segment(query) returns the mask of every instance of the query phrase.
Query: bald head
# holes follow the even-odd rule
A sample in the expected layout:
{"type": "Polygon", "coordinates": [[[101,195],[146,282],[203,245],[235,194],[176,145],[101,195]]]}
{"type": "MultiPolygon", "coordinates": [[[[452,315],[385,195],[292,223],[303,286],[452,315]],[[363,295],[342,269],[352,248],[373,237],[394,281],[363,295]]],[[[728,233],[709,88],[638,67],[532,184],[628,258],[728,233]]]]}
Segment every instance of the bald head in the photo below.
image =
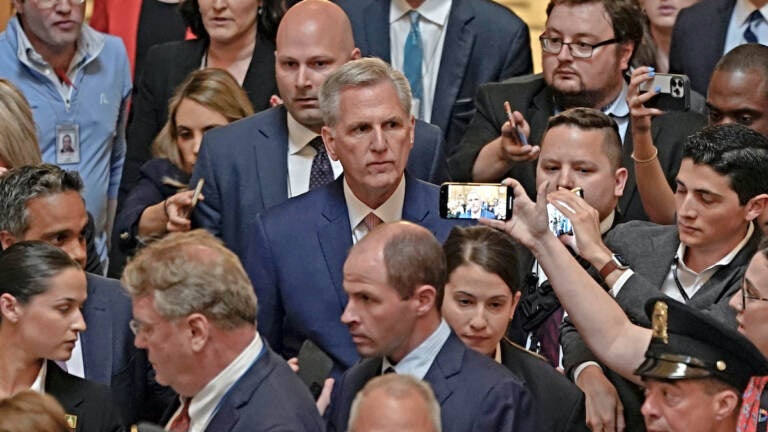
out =
{"type": "Polygon", "coordinates": [[[351,249],[347,262],[362,258],[367,260],[376,259],[386,268],[388,284],[398,292],[401,298],[407,298],[412,296],[415,288],[422,285],[429,285],[435,288],[437,294],[435,303],[438,309],[441,305],[446,277],[446,264],[442,246],[430,231],[411,222],[401,221],[379,225],[351,249]]]}
{"type": "Polygon", "coordinates": [[[301,124],[319,134],[323,124],[318,102],[319,91],[326,78],[345,63],[360,57],[360,52],[355,46],[350,21],[342,9],[334,3],[322,0],[305,0],[290,8],[283,17],[277,32],[276,43],[276,79],[280,94],[289,113],[301,124]]]}
{"type": "Polygon", "coordinates": [[[437,432],[441,430],[440,408],[431,389],[428,384],[413,377],[406,375],[391,374],[374,378],[357,394],[351,406],[348,432],[437,432]]]}

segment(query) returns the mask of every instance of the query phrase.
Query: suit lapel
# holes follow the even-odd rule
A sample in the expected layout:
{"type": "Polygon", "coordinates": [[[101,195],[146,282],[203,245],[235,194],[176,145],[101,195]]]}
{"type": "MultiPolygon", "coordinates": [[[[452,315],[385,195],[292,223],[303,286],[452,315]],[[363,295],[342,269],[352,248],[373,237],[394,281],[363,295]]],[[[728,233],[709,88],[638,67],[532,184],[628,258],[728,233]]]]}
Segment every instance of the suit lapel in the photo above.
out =
{"type": "Polygon", "coordinates": [[[439,404],[443,404],[453,392],[453,387],[449,383],[450,379],[460,372],[466,351],[466,348],[451,330],[451,334],[439,352],[424,378],[432,387],[436,398],[439,404]]]}
{"type": "Polygon", "coordinates": [[[52,361],[47,361],[47,372],[45,382],[45,392],[51,395],[61,404],[64,409],[66,414],[75,416],[77,422],[75,432],[81,432],[85,413],[80,412],[79,406],[84,402],[84,396],[80,386],[73,385],[69,376],[64,372],[52,361]]]}
{"type": "Polygon", "coordinates": [[[388,63],[391,62],[389,30],[389,13],[390,1],[371,1],[367,6],[363,14],[365,21],[364,27],[365,31],[365,41],[357,41],[357,45],[364,51],[362,55],[369,56],[378,57],[388,63]]]}
{"type": "Polygon", "coordinates": [[[99,295],[96,285],[96,278],[86,272],[88,297],[83,310],[83,316],[87,326],[87,330],[81,334],[82,351],[86,378],[92,381],[107,383],[111,383],[111,376],[113,353],[111,342],[113,338],[111,317],[108,311],[109,307],[104,296],[99,295]]]}
{"type": "Polygon", "coordinates": [[[256,136],[253,142],[259,182],[262,194],[263,208],[269,208],[287,200],[287,178],[288,174],[287,163],[288,140],[287,113],[284,106],[267,111],[270,115],[255,132],[256,136]]]}
{"type": "MultiPolygon", "coordinates": [[[[424,226],[423,221],[428,218],[432,210],[426,203],[432,202],[426,196],[425,190],[416,178],[411,176],[406,173],[405,175],[406,187],[403,206],[402,219],[408,221],[424,226]]],[[[437,236],[436,232],[432,230],[433,234],[437,236]]]]}
{"type": "MultiPolygon", "coordinates": [[[[631,157],[633,150],[633,143],[630,123],[627,128],[622,147],[622,154],[623,166],[627,169],[628,174],[624,189],[623,195],[619,198],[618,207],[623,214],[626,214],[628,206],[637,190],[635,174],[635,164],[631,157]]],[[[653,138],[654,142],[658,142],[657,137],[658,131],[657,128],[653,138]]]]}
{"type": "Polygon", "coordinates": [[[449,125],[452,110],[462,85],[467,63],[470,58],[475,39],[475,32],[471,24],[474,19],[474,14],[467,2],[454,0],[448,19],[443,51],[435,89],[435,95],[432,113],[431,122],[446,131],[449,125]]]}
{"type": "Polygon", "coordinates": [[[343,175],[322,190],[327,193],[325,206],[322,212],[323,219],[317,233],[319,244],[339,302],[339,306],[343,310],[347,301],[347,297],[343,290],[342,282],[343,276],[343,267],[348,251],[352,245],[352,238],[348,213],[343,191],[343,175]]]}
{"type": "Polygon", "coordinates": [[[174,89],[177,83],[182,83],[190,72],[194,71],[200,68],[204,51],[206,47],[204,40],[199,39],[183,44],[179,45],[178,55],[171,59],[171,63],[173,66],[168,68],[169,73],[167,83],[168,87],[167,92],[169,96],[173,95],[174,89]]]}
{"type": "Polygon", "coordinates": [[[529,141],[536,144],[540,143],[544,132],[546,128],[549,117],[553,115],[555,110],[555,106],[552,92],[550,87],[546,86],[543,91],[536,94],[531,103],[526,114],[526,119],[528,120],[532,134],[529,141]]]}

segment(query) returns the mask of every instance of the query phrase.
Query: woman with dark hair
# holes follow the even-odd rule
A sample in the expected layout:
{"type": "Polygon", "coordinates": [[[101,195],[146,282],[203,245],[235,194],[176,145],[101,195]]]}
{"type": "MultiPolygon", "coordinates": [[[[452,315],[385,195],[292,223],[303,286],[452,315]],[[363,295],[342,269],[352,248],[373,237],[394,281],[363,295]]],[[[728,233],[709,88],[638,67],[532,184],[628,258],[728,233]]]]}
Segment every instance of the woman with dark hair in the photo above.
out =
{"type": "Polygon", "coordinates": [[[520,297],[517,253],[515,241],[506,233],[484,226],[462,228],[454,227],[443,245],[447,261],[448,278],[441,311],[445,320],[467,346],[494,359],[505,366],[524,383],[534,397],[540,430],[553,431],[586,431],[584,397],[580,390],[541,358],[506,339],[505,334],[520,297]]]}
{"type": "Polygon", "coordinates": [[[38,241],[21,241],[0,253],[0,339],[4,348],[0,350],[0,398],[10,397],[26,389],[50,394],[63,406],[70,419],[70,428],[85,431],[124,431],[108,388],[68,374],[57,366],[57,361],[66,361],[71,355],[79,335],[86,327],[81,311],[87,292],[85,275],[76,262],[60,249],[47,243],[38,241]]]}
{"type": "Polygon", "coordinates": [[[167,105],[177,86],[194,70],[209,67],[227,70],[245,90],[255,110],[260,111],[269,107],[271,96],[278,92],[275,80],[274,56],[276,30],[284,11],[283,0],[184,0],[180,9],[187,25],[196,36],[195,40],[172,42],[155,46],[148,53],[141,76],[138,77],[127,135],[128,145],[121,187],[122,198],[136,184],[140,166],[150,158],[150,145],[167,120],[167,105]]]}

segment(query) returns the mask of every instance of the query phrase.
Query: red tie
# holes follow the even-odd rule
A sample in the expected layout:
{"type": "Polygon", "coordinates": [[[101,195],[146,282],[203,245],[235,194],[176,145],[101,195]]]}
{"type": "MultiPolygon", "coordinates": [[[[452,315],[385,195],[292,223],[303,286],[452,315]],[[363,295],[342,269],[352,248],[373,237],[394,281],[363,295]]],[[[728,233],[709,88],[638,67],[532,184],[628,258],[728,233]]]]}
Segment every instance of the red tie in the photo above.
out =
{"type": "Polygon", "coordinates": [[[381,223],[383,222],[377,215],[372,212],[370,212],[364,219],[363,221],[365,225],[368,229],[368,232],[370,232],[377,226],[381,223]]]}
{"type": "Polygon", "coordinates": [[[191,398],[184,398],[182,408],[181,410],[168,427],[168,431],[173,432],[187,432],[190,426],[189,407],[191,398]]]}

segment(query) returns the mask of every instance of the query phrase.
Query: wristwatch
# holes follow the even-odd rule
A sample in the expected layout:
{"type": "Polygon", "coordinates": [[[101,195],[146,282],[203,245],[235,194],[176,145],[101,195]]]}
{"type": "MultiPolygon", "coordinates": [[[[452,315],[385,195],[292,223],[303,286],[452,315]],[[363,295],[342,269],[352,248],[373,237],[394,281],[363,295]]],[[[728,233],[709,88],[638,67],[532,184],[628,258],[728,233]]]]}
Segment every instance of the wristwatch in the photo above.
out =
{"type": "Polygon", "coordinates": [[[612,254],[611,258],[599,271],[600,276],[605,280],[612,272],[618,269],[623,270],[629,269],[629,264],[621,255],[617,254],[612,254]]]}

